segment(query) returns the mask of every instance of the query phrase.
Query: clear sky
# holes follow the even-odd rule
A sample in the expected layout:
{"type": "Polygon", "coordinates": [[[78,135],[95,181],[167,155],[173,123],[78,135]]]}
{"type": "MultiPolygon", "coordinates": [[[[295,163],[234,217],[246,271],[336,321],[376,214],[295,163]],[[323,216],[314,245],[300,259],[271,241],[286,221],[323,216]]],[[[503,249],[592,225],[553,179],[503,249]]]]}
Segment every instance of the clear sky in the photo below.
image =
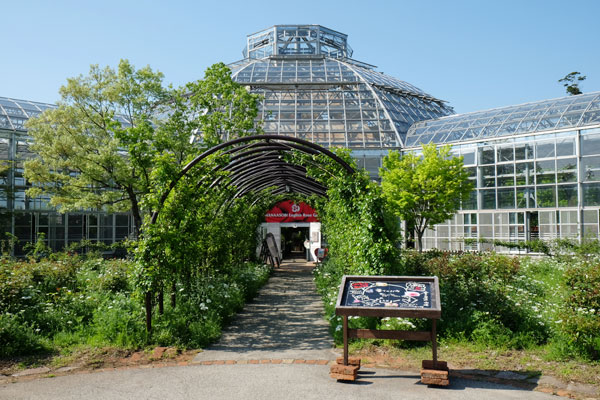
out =
{"type": "Polygon", "coordinates": [[[89,1],[43,0],[5,1],[0,5],[1,25],[3,36],[0,61],[0,96],[54,103],[58,98],[58,89],[70,77],[87,73],[90,64],[116,66],[120,58],[127,58],[137,67],[148,65],[165,73],[165,82],[178,85],[201,78],[209,65],[221,61],[228,63],[241,59],[246,35],[277,24],[319,24],[347,34],[355,59],[379,66],[378,70],[408,82],[434,96],[447,101],[460,113],[565,96],[564,88],[556,81],[571,71],[581,71],[588,79],[581,84],[583,92],[600,91],[600,0],[481,0],[471,1],[451,0],[341,1],[319,0],[242,1],[234,0],[189,1],[113,0],[89,1]]]}

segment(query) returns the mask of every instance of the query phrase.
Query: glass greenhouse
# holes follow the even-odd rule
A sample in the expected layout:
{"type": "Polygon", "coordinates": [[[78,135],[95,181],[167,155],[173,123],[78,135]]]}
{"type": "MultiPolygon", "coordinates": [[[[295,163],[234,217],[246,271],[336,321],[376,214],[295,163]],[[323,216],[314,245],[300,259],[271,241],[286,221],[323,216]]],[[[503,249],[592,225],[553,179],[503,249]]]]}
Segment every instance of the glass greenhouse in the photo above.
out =
{"type": "MultiPolygon", "coordinates": [[[[350,148],[359,165],[377,179],[382,157],[390,150],[418,152],[423,143],[452,144],[453,153],[462,156],[476,186],[471,198],[451,220],[427,232],[424,239],[425,247],[451,250],[484,249],[490,245],[476,240],[465,242],[464,238],[515,241],[537,239],[598,237],[600,220],[600,92],[457,115],[448,104],[401,80],[378,72],[374,66],[354,59],[347,35],[318,25],[277,25],[247,36],[242,60],[229,64],[234,80],[263,96],[259,117],[266,133],[294,136],[328,147],[341,146],[350,148]]],[[[110,244],[127,237],[133,228],[130,216],[125,214],[83,213],[59,214],[49,206],[47,198],[30,199],[25,194],[27,183],[23,176],[23,161],[33,156],[29,149],[30,141],[23,123],[28,119],[55,105],[0,97],[0,153],[3,166],[0,171],[0,232],[9,231],[18,237],[22,245],[44,233],[51,247],[57,249],[85,238],[110,244]]],[[[319,228],[310,226],[309,236],[319,238],[319,228]]]]}
{"type": "Polygon", "coordinates": [[[48,203],[50,199],[41,197],[33,199],[25,195],[28,184],[23,176],[23,162],[33,156],[29,149],[31,141],[27,134],[24,124],[27,119],[38,115],[45,110],[56,106],[49,104],[0,97],[0,233],[10,232],[20,240],[15,249],[15,255],[22,255],[25,244],[36,240],[40,233],[44,234],[50,247],[55,250],[62,249],[65,245],[85,239],[100,241],[106,244],[111,244],[126,238],[132,230],[132,218],[127,214],[108,214],[100,212],[73,213],[59,214],[48,203]]]}
{"type": "MultiPolygon", "coordinates": [[[[233,78],[239,83],[250,87],[253,92],[261,94],[264,99],[261,105],[261,117],[265,133],[289,135],[308,140],[326,147],[341,146],[357,150],[354,155],[365,154],[358,150],[382,150],[403,148],[409,127],[416,122],[449,115],[453,113],[452,109],[442,101],[403,81],[376,71],[374,66],[351,59],[352,51],[348,44],[346,35],[317,25],[278,25],[248,36],[246,46],[243,53],[246,58],[230,65],[233,78]]],[[[372,174],[377,174],[381,152],[371,151],[372,156],[366,161],[372,174]]]]}
{"type": "MultiPolygon", "coordinates": [[[[451,144],[456,155],[462,155],[476,187],[471,199],[453,219],[427,232],[424,240],[426,248],[465,249],[463,238],[515,241],[542,239],[598,237],[600,197],[600,92],[592,93],[446,117],[414,124],[408,131],[405,151],[419,151],[419,145],[428,143],[451,144]]],[[[465,248],[486,248],[490,244],[478,243],[465,248]]]]}

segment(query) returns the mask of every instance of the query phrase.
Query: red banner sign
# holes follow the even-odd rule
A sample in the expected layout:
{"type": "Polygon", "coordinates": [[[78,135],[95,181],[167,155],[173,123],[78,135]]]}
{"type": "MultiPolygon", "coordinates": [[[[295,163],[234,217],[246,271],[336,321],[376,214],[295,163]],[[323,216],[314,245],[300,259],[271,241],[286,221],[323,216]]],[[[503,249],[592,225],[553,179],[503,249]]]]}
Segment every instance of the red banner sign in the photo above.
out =
{"type": "Polygon", "coordinates": [[[280,202],[267,212],[265,218],[266,222],[273,222],[277,223],[284,222],[319,222],[317,215],[314,209],[304,202],[297,202],[290,200],[280,202]]]}

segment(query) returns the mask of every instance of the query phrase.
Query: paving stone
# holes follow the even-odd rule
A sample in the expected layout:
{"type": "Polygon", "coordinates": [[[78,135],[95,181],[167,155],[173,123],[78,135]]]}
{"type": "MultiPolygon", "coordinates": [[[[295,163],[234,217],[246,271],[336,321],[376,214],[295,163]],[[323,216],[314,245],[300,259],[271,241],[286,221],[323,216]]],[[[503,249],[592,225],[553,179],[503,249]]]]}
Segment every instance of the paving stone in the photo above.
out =
{"type": "Polygon", "coordinates": [[[571,393],[563,389],[559,389],[558,391],[557,389],[556,395],[560,396],[561,397],[571,397],[571,393]]]}
{"type": "Polygon", "coordinates": [[[553,394],[554,393],[554,389],[550,387],[537,387],[536,390],[543,393],[553,394]]]}
{"type": "Polygon", "coordinates": [[[305,364],[306,361],[301,359],[296,359],[295,361],[294,359],[294,364],[305,364]]]}
{"type": "Polygon", "coordinates": [[[261,362],[259,363],[264,364],[270,364],[271,362],[271,360],[269,359],[264,359],[259,361],[261,362]]]}
{"type": "Polygon", "coordinates": [[[539,385],[547,386],[551,386],[559,388],[566,388],[567,384],[556,378],[552,376],[543,375],[539,378],[538,378],[536,383],[539,385]]]}
{"type": "Polygon", "coordinates": [[[588,395],[592,395],[595,396],[600,394],[600,391],[597,386],[594,385],[577,383],[572,382],[568,384],[566,390],[580,393],[588,395]]]}
{"type": "Polygon", "coordinates": [[[248,364],[248,360],[239,360],[238,359],[237,364],[239,364],[243,365],[248,364]]]}
{"type": "Polygon", "coordinates": [[[295,361],[292,359],[283,359],[283,364],[291,364],[295,361]]]}
{"type": "Polygon", "coordinates": [[[151,357],[153,359],[158,359],[162,358],[163,354],[167,349],[167,347],[156,347],[153,351],[153,353],[151,357]]]}
{"type": "Polygon", "coordinates": [[[137,362],[142,359],[142,358],[144,354],[143,352],[137,352],[133,354],[129,359],[130,362],[137,362]]]}
{"type": "Polygon", "coordinates": [[[50,368],[46,367],[41,367],[37,368],[33,368],[24,370],[16,373],[11,376],[15,377],[29,376],[31,375],[42,374],[50,372],[50,368]]]}
{"type": "Polygon", "coordinates": [[[516,380],[524,380],[528,378],[528,375],[526,375],[510,371],[502,371],[495,375],[496,377],[501,379],[516,380]]]}
{"type": "Polygon", "coordinates": [[[236,362],[235,360],[227,360],[226,359],[225,364],[229,365],[233,365],[237,363],[236,362]]]}
{"type": "Polygon", "coordinates": [[[248,363],[251,364],[259,364],[259,360],[249,360],[248,363]]]}
{"type": "Polygon", "coordinates": [[[65,366],[67,367],[62,367],[57,369],[55,372],[59,373],[63,373],[72,371],[77,369],[81,367],[75,366],[65,366]]]}
{"type": "Polygon", "coordinates": [[[270,361],[272,362],[270,363],[277,364],[281,364],[283,360],[279,359],[274,359],[270,361]]]}
{"type": "Polygon", "coordinates": [[[326,365],[330,362],[327,360],[317,360],[316,364],[319,365],[326,365]]]}

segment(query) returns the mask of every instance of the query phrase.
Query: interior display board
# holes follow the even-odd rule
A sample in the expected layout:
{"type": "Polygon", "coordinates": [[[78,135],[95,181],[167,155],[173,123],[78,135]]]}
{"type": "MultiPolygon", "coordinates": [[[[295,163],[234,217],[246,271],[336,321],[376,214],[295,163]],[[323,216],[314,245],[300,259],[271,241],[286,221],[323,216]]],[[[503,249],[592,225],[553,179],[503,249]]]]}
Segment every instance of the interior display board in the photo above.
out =
{"type": "Polygon", "coordinates": [[[441,312],[438,277],[389,276],[343,276],[336,306],[336,314],[341,315],[392,317],[440,318],[441,312]]]}

